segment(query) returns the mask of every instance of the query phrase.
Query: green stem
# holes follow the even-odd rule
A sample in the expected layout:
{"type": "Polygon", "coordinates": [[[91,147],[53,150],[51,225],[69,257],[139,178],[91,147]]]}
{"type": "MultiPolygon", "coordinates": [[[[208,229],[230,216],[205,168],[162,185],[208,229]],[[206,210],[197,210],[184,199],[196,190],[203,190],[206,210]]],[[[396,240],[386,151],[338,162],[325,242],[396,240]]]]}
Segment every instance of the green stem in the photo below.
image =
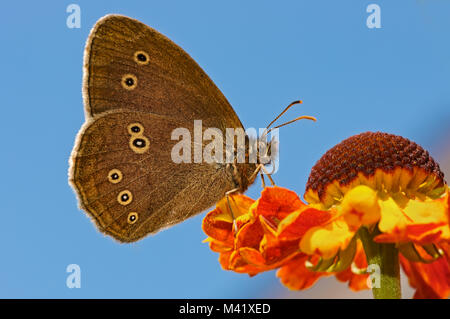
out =
{"type": "Polygon", "coordinates": [[[394,244],[380,244],[373,241],[374,237],[379,234],[378,227],[372,233],[366,227],[361,227],[358,233],[363,245],[369,267],[368,270],[371,274],[373,295],[375,299],[401,299],[400,273],[399,258],[399,254],[398,250],[394,244]],[[379,276],[377,276],[377,272],[379,269],[379,276]]]}

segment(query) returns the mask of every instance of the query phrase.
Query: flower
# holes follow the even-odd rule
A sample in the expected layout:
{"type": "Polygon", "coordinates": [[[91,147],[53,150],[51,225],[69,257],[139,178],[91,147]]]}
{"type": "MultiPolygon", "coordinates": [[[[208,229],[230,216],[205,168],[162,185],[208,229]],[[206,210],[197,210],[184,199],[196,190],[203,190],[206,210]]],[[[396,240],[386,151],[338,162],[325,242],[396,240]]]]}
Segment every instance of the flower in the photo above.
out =
{"type": "MultiPolygon", "coordinates": [[[[203,230],[209,237],[204,241],[209,242],[211,250],[220,253],[219,261],[223,269],[248,274],[252,276],[261,272],[279,268],[278,276],[285,285],[292,289],[306,289],[315,283],[320,277],[330,275],[331,272],[312,271],[307,268],[308,263],[317,262],[318,256],[311,257],[299,250],[300,239],[309,228],[327,223],[333,216],[327,211],[321,211],[310,207],[302,202],[294,192],[280,187],[268,187],[263,190],[260,198],[255,201],[243,195],[232,195],[229,206],[226,198],[222,199],[215,208],[206,215],[203,221],[203,230]],[[236,219],[236,228],[233,227],[233,221],[230,206],[236,219]]],[[[347,269],[340,269],[336,268],[338,280],[349,281],[351,289],[359,290],[362,282],[366,282],[366,274],[354,274],[347,269]]],[[[357,265],[362,268],[366,267],[361,245],[358,245],[358,252],[357,265]]],[[[356,253],[356,244],[353,248],[356,253]]]]}
{"type": "MultiPolygon", "coordinates": [[[[390,248],[392,260],[399,260],[411,286],[417,289],[414,298],[447,298],[450,293],[450,263],[449,190],[437,163],[418,145],[405,138],[391,134],[366,132],[349,138],[327,151],[311,170],[304,197],[308,204],[303,203],[294,192],[278,187],[264,188],[259,199],[255,201],[243,195],[232,195],[229,206],[225,198],[204,219],[203,226],[212,250],[220,253],[219,261],[224,269],[254,275],[263,271],[278,269],[277,275],[283,284],[292,289],[305,289],[311,286],[322,276],[335,275],[338,280],[348,282],[352,290],[368,289],[368,264],[381,258],[380,250],[390,248]],[[230,210],[230,206],[236,218],[234,228],[230,210]]],[[[382,270],[386,267],[398,272],[398,262],[380,263],[382,270]]]]}

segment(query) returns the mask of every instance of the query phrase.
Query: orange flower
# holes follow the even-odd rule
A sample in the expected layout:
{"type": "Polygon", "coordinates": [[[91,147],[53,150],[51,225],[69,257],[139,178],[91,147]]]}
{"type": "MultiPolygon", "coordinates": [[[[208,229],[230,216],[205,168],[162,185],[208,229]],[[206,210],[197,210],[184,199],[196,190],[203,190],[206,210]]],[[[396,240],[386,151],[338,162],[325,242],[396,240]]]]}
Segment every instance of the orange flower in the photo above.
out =
{"type": "Polygon", "coordinates": [[[349,138],[329,150],[313,167],[306,188],[305,199],[309,204],[303,203],[294,192],[278,187],[264,189],[257,202],[243,195],[231,196],[231,207],[236,218],[235,231],[226,198],[218,203],[216,209],[207,214],[202,225],[212,250],[220,253],[220,263],[224,269],[254,275],[263,271],[279,269],[277,274],[283,284],[292,289],[304,289],[310,287],[322,276],[335,274],[336,278],[348,283],[353,290],[367,289],[368,262],[380,261],[381,250],[390,250],[394,263],[379,263],[383,271],[385,266],[398,273],[398,258],[412,287],[416,288],[415,298],[447,298],[450,293],[450,267],[449,190],[437,163],[418,145],[404,138],[389,134],[368,132],[349,138]]]}
{"type": "MultiPolygon", "coordinates": [[[[220,253],[219,261],[223,269],[248,274],[252,276],[264,271],[278,269],[278,276],[285,285],[292,289],[305,289],[311,286],[321,277],[336,273],[339,280],[349,282],[352,289],[359,290],[366,281],[367,274],[355,274],[350,271],[351,259],[345,259],[346,265],[341,262],[340,267],[336,267],[334,272],[314,271],[321,256],[310,256],[300,251],[299,247],[301,238],[310,228],[326,224],[333,217],[330,212],[317,210],[303,203],[295,193],[283,188],[275,187],[264,189],[259,200],[255,201],[243,195],[233,195],[230,199],[230,205],[236,220],[236,228],[233,227],[233,221],[226,198],[222,199],[217,205],[215,209],[207,214],[203,221],[203,230],[209,236],[206,240],[210,245],[211,250],[220,253]]],[[[358,267],[364,268],[366,265],[361,245],[354,245],[352,252],[358,251],[358,267]]]]}

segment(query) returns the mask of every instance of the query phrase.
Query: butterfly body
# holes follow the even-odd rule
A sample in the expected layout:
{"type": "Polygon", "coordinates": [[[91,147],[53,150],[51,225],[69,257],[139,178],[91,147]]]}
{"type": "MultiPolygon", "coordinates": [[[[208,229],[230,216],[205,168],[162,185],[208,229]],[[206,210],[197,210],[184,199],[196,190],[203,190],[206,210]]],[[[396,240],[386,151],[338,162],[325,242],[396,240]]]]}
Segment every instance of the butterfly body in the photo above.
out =
{"type": "MultiPolygon", "coordinates": [[[[203,125],[202,134],[209,126],[223,132],[228,128],[244,129],[242,124],[225,97],[193,59],[174,43],[156,31],[136,20],[118,15],[108,15],[97,22],[88,39],[84,59],[83,93],[86,121],[79,133],[71,157],[69,179],[78,196],[81,208],[92,218],[99,230],[122,242],[132,242],[189,218],[212,206],[230,191],[244,192],[255,180],[255,171],[258,163],[199,162],[178,163],[173,160],[173,150],[178,141],[171,138],[171,132],[181,127],[194,134],[195,130],[195,121],[200,119],[203,125]]],[[[190,146],[194,149],[199,146],[198,141],[192,141],[190,146]]],[[[250,151],[246,142],[245,155],[250,151]]]]}

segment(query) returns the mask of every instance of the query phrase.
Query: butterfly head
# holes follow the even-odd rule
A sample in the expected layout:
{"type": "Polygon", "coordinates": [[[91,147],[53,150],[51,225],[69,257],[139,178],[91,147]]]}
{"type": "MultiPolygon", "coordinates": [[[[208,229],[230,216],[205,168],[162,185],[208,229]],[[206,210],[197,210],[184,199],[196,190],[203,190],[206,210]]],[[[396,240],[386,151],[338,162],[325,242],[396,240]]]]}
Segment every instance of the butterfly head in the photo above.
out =
{"type": "Polygon", "coordinates": [[[267,140],[267,138],[254,138],[246,135],[245,142],[245,148],[241,149],[237,148],[236,156],[234,162],[229,165],[229,169],[236,187],[241,193],[245,192],[250,185],[254,183],[262,167],[272,166],[271,172],[275,171],[273,166],[278,150],[278,144],[276,139],[267,140]],[[243,151],[244,157],[239,157],[240,151],[243,151]],[[243,159],[240,162],[239,159],[243,159]]]}
{"type": "MultiPolygon", "coordinates": [[[[244,192],[255,180],[258,174],[261,173],[261,178],[265,173],[274,185],[271,175],[276,171],[275,163],[278,156],[278,134],[273,135],[277,129],[295,122],[301,119],[317,120],[311,116],[301,116],[289,121],[274,127],[271,127],[282,115],[294,105],[303,103],[299,100],[291,103],[273,120],[269,124],[264,131],[261,136],[257,139],[246,136],[245,151],[245,163],[233,163],[233,169],[232,171],[233,179],[239,191],[244,192]],[[272,132],[272,137],[267,142],[268,134],[272,132]],[[265,167],[270,167],[269,170],[265,167]]],[[[264,188],[264,180],[262,177],[263,183],[264,188]]]]}

